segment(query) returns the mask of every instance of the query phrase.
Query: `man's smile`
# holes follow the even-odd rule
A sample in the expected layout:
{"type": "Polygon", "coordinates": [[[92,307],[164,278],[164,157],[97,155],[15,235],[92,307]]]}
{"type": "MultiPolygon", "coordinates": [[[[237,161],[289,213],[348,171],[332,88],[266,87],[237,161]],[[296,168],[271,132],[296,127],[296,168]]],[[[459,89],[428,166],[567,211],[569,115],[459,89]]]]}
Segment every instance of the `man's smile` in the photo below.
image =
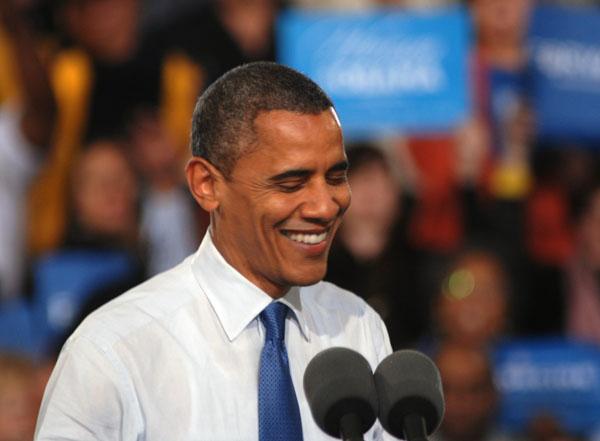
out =
{"type": "Polygon", "coordinates": [[[321,243],[326,241],[329,233],[330,229],[325,230],[320,232],[303,232],[297,231],[281,230],[282,234],[293,241],[304,244],[313,245],[321,243]]]}

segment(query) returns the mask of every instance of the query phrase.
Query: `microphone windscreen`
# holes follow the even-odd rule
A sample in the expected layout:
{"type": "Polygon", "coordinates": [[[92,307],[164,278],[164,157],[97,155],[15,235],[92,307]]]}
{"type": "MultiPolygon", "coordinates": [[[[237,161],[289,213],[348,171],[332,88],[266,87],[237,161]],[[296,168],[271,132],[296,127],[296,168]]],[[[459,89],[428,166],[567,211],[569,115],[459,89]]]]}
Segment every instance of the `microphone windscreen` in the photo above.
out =
{"type": "Polygon", "coordinates": [[[427,435],[431,435],[438,427],[443,417],[445,409],[441,378],[439,370],[431,359],[418,351],[410,350],[403,350],[392,353],[382,361],[376,370],[374,376],[379,402],[379,420],[386,431],[399,438],[404,438],[404,420],[407,415],[415,414],[424,418],[427,435]]]}
{"type": "Polygon", "coordinates": [[[314,420],[323,431],[333,437],[340,438],[341,428],[340,423],[343,416],[350,414],[354,414],[359,417],[363,433],[367,432],[376,420],[378,405],[372,370],[367,360],[360,354],[350,349],[338,347],[333,347],[325,350],[316,355],[307,366],[304,376],[304,389],[314,420]]]}

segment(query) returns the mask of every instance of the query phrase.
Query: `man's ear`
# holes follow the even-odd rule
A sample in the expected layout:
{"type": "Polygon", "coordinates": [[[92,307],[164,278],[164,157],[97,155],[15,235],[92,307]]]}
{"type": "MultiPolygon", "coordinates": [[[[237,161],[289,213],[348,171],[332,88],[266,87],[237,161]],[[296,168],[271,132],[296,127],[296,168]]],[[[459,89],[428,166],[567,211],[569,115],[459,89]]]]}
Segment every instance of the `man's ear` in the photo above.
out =
{"type": "Polygon", "coordinates": [[[194,198],[202,208],[208,212],[215,210],[219,205],[219,201],[216,189],[216,185],[219,180],[223,180],[222,174],[211,164],[206,159],[199,157],[192,157],[187,164],[186,169],[186,175],[189,189],[194,198]]]}

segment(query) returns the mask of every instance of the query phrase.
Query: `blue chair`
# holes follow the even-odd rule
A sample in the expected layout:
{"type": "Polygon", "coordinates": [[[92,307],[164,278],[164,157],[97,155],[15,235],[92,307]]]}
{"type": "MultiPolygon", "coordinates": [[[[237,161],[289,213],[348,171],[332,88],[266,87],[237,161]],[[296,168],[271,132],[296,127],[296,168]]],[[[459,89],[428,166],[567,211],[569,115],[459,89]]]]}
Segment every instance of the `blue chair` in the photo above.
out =
{"type": "Polygon", "coordinates": [[[44,256],[35,263],[33,268],[34,290],[34,304],[36,323],[42,336],[43,346],[50,349],[63,338],[65,333],[69,331],[80,314],[82,308],[94,293],[102,289],[128,279],[136,272],[137,266],[133,258],[128,253],[117,251],[105,251],[69,250],[52,253],[44,256]]]}

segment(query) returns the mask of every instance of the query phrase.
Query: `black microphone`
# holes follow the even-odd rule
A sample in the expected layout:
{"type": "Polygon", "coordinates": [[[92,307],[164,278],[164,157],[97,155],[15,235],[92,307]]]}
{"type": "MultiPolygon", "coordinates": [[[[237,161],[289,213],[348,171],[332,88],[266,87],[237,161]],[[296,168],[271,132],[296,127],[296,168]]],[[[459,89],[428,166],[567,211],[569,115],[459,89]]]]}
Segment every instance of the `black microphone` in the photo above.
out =
{"type": "Polygon", "coordinates": [[[368,362],[361,354],[347,348],[335,347],[324,350],[316,355],[307,366],[304,376],[304,389],[314,420],[323,431],[333,437],[351,441],[363,440],[363,434],[368,431],[375,421],[377,416],[377,397],[372,370],[368,362]]]}
{"type": "Polygon", "coordinates": [[[428,436],[435,432],[442,420],[445,408],[440,373],[432,360],[422,353],[412,350],[403,350],[392,353],[383,360],[375,371],[374,378],[379,400],[379,419],[384,429],[394,436],[409,441],[426,441],[428,436]]]}

